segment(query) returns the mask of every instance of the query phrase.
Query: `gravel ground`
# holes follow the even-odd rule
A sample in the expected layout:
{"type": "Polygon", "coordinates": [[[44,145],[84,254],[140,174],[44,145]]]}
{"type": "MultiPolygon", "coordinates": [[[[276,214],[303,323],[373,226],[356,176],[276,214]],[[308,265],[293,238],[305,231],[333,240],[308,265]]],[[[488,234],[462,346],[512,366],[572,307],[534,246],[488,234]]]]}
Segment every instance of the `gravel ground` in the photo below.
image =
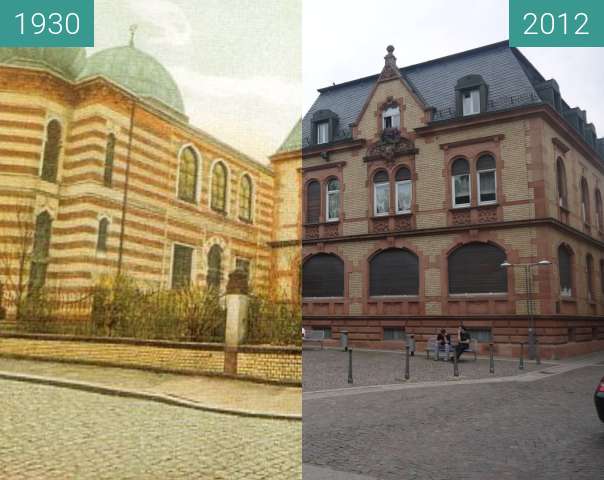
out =
{"type": "MultiPolygon", "coordinates": [[[[404,381],[404,355],[396,352],[353,350],[353,386],[383,385],[410,382],[421,382],[453,380],[453,362],[427,360],[423,353],[410,357],[410,380],[404,381]]],[[[327,350],[303,350],[303,391],[316,391],[352,386],[347,383],[348,375],[348,354],[338,350],[325,349],[327,350]]],[[[504,359],[495,359],[495,374],[489,374],[489,360],[480,358],[475,362],[472,355],[463,355],[458,364],[461,379],[473,379],[512,376],[538,369],[551,364],[544,364],[540,367],[533,362],[525,361],[525,370],[518,370],[518,360],[504,359]]]]}

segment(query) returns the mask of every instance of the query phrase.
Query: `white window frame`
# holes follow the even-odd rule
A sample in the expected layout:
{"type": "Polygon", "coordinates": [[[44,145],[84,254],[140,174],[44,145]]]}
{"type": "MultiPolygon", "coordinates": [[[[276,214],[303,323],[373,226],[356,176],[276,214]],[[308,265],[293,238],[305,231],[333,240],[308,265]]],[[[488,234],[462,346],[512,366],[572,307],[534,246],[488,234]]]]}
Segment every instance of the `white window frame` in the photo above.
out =
{"type": "MultiPolygon", "coordinates": [[[[327,183],[325,187],[326,191],[326,203],[325,207],[326,209],[325,214],[326,222],[335,222],[339,221],[340,205],[340,199],[339,197],[341,191],[339,186],[337,190],[329,191],[329,182],[333,179],[330,179],[327,183]],[[331,195],[336,195],[338,200],[338,206],[337,210],[338,214],[336,217],[331,218],[329,214],[329,210],[330,198],[331,195]]],[[[339,179],[335,179],[338,183],[340,185],[339,179]]]]}
{"type": "Polygon", "coordinates": [[[315,128],[317,129],[316,134],[317,144],[324,144],[329,143],[329,121],[322,121],[315,124],[315,128]]]}
{"type": "Polygon", "coordinates": [[[404,180],[396,182],[395,187],[395,202],[396,214],[406,214],[411,213],[411,207],[407,210],[399,210],[399,204],[398,200],[399,192],[399,187],[408,184],[409,186],[409,192],[411,199],[411,204],[413,197],[413,189],[412,180],[404,180]]]}
{"type": "Polygon", "coordinates": [[[387,216],[390,214],[390,181],[387,182],[373,183],[374,197],[374,216],[378,217],[387,216]],[[387,188],[388,197],[387,195],[388,200],[387,211],[380,213],[377,212],[377,191],[378,187],[387,188]]]}
{"type": "Polygon", "coordinates": [[[481,107],[480,88],[472,88],[474,89],[469,89],[461,92],[462,98],[462,108],[463,116],[467,116],[481,113],[480,112],[481,107]],[[465,102],[467,94],[470,94],[470,102],[471,110],[466,110],[466,102],[465,102]],[[474,110],[474,99],[478,100],[476,101],[477,110],[474,110]],[[477,97],[475,99],[474,95],[477,97]]]}
{"type": "Polygon", "coordinates": [[[496,169],[488,169],[482,170],[477,171],[477,178],[478,200],[478,205],[492,205],[497,203],[497,176],[496,169]],[[495,181],[495,200],[483,201],[481,199],[481,181],[480,181],[482,173],[489,173],[493,172],[495,181]]]}
{"type": "Polygon", "coordinates": [[[451,182],[452,188],[452,202],[453,208],[465,208],[471,206],[472,196],[471,179],[470,172],[465,174],[457,175],[452,176],[451,182]],[[469,195],[469,199],[468,203],[461,204],[457,204],[456,201],[455,178],[466,176],[468,177],[469,195]]]}
{"type": "Polygon", "coordinates": [[[397,105],[396,107],[391,107],[385,110],[382,114],[382,129],[389,128],[393,128],[400,129],[400,109],[397,105]],[[391,127],[386,127],[386,118],[391,118],[391,127]]]}

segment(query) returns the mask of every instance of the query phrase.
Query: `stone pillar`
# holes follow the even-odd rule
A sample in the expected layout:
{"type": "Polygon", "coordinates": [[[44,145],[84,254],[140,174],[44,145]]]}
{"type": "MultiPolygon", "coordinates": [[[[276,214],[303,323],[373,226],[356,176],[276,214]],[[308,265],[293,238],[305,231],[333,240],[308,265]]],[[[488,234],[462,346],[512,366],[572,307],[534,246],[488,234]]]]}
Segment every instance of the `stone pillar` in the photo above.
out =
{"type": "Polygon", "coordinates": [[[226,302],[226,313],[224,373],[231,375],[237,375],[237,364],[238,346],[243,343],[247,332],[247,315],[249,303],[248,287],[247,282],[247,275],[242,270],[236,270],[229,275],[229,280],[227,285],[226,302]]]}

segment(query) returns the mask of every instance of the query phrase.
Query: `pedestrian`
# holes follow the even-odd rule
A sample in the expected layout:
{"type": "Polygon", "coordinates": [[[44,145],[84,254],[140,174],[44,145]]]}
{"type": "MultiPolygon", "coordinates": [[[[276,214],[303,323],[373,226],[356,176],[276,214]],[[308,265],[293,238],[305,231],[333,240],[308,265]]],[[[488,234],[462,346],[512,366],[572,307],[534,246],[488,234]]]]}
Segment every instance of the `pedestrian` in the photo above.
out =
{"type": "Polygon", "coordinates": [[[451,346],[451,336],[447,333],[446,329],[442,328],[437,336],[437,344],[436,348],[440,351],[445,351],[445,360],[448,360],[451,346]]]}
{"type": "Polygon", "coordinates": [[[455,348],[455,354],[458,361],[463,352],[469,348],[470,340],[470,335],[467,330],[462,323],[458,328],[458,342],[455,348]]]}

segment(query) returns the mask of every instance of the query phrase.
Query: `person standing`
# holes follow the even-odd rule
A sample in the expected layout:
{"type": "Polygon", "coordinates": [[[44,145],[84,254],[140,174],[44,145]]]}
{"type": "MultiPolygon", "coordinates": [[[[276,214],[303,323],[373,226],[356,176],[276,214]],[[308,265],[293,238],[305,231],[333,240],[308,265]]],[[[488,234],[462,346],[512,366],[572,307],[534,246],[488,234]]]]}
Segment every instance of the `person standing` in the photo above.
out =
{"type": "Polygon", "coordinates": [[[470,340],[470,335],[467,330],[463,324],[461,324],[458,329],[458,342],[455,348],[455,354],[458,361],[463,352],[469,348],[470,340]]]}

